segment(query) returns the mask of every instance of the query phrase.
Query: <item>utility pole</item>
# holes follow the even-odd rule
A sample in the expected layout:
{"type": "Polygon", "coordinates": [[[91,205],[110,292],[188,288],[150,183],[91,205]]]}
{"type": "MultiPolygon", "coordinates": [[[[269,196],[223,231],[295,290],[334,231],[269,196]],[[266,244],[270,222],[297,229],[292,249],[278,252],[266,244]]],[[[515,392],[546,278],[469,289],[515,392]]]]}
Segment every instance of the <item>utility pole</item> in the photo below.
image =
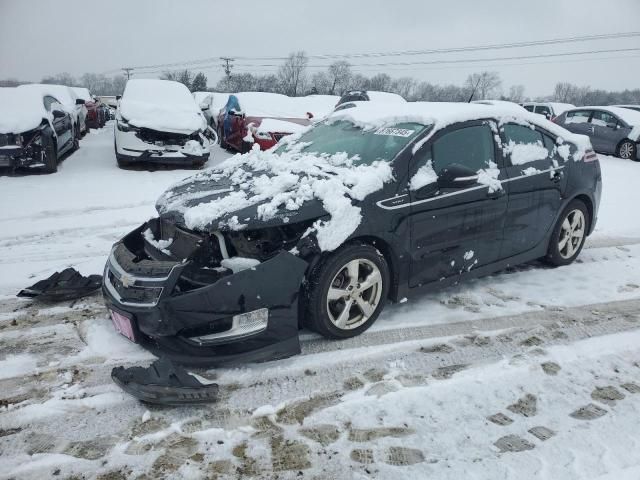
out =
{"type": "Polygon", "coordinates": [[[228,80],[230,78],[231,74],[231,70],[233,66],[232,63],[235,59],[230,57],[220,57],[220,59],[225,63],[222,65],[228,80]]]}
{"type": "Polygon", "coordinates": [[[127,77],[127,79],[130,79],[131,73],[133,70],[133,68],[129,67],[124,67],[126,68],[122,68],[122,69],[125,73],[127,77]]]}

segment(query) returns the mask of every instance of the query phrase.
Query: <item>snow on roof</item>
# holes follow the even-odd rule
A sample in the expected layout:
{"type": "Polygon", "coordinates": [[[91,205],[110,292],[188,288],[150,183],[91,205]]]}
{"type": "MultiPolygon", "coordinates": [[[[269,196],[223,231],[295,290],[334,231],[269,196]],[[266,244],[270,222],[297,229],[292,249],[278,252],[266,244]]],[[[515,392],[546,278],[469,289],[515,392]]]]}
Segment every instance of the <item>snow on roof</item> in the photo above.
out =
{"type": "Polygon", "coordinates": [[[43,119],[49,119],[49,115],[44,107],[42,95],[33,89],[5,88],[0,88],[0,133],[20,133],[28,131],[39,126],[43,119]]]}
{"type": "Polygon", "coordinates": [[[71,87],[77,96],[79,98],[85,101],[85,102],[92,101],[93,101],[93,99],[88,89],[83,87],[71,87]]]}
{"type": "MultiPolygon", "coordinates": [[[[407,102],[403,104],[383,104],[372,102],[354,102],[355,107],[337,111],[330,115],[330,120],[347,120],[367,130],[400,123],[417,123],[425,125],[434,125],[433,133],[451,124],[466,121],[493,118],[502,123],[510,121],[533,124],[542,128],[557,136],[563,141],[567,140],[579,146],[579,153],[591,147],[588,137],[572,133],[560,126],[539,115],[529,112],[522,108],[518,110],[509,105],[497,104],[492,104],[441,102],[407,102]]],[[[432,135],[430,135],[414,146],[415,152],[432,135]]]]}
{"type": "Polygon", "coordinates": [[[513,102],[501,100],[476,100],[470,103],[484,105],[497,106],[505,108],[509,108],[515,111],[520,112],[527,110],[523,107],[513,102]]]}
{"type": "Polygon", "coordinates": [[[228,100],[230,93],[218,92],[213,92],[212,95],[213,95],[212,108],[213,113],[217,114],[226,104],[228,100]]]}
{"type": "Polygon", "coordinates": [[[370,100],[370,101],[379,102],[404,103],[407,101],[401,96],[397,94],[388,92],[376,91],[367,91],[367,94],[370,100]]]}
{"type": "Polygon", "coordinates": [[[552,107],[554,112],[556,116],[560,115],[566,111],[575,108],[575,105],[569,103],[551,102],[547,102],[542,105],[548,105],[552,107]]]}
{"type": "Polygon", "coordinates": [[[213,96],[212,92],[193,92],[193,96],[197,105],[199,105],[209,97],[213,96]]]}
{"type": "Polygon", "coordinates": [[[265,118],[261,122],[257,129],[258,132],[271,133],[298,133],[304,131],[307,127],[296,123],[280,120],[279,119],[265,118]]]}
{"type": "Polygon", "coordinates": [[[255,117],[288,118],[299,118],[304,119],[308,118],[307,112],[312,113],[315,118],[320,118],[330,113],[333,109],[338,100],[338,96],[320,95],[312,95],[304,97],[289,97],[281,94],[261,92],[240,92],[233,95],[238,99],[241,110],[245,115],[255,117]]]}
{"type": "Polygon", "coordinates": [[[142,127],[156,130],[180,133],[191,133],[205,128],[206,122],[200,109],[186,86],[178,82],[165,80],[151,79],[134,79],[128,81],[119,104],[120,115],[128,122],[137,127],[142,127]]]}
{"type": "Polygon", "coordinates": [[[25,84],[16,88],[21,89],[27,89],[37,91],[43,96],[49,95],[55,98],[66,107],[70,109],[75,109],[75,102],[78,97],[74,91],[70,87],[61,85],[41,84],[25,84]]]}

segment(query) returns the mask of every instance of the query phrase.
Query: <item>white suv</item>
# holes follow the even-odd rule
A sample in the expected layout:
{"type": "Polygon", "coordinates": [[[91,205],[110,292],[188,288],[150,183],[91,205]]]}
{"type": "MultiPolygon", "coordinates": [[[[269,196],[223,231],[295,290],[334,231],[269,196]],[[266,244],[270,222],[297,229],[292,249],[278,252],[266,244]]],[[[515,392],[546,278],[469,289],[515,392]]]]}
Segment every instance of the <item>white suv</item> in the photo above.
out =
{"type": "Polygon", "coordinates": [[[525,102],[520,105],[530,112],[542,115],[551,121],[566,111],[576,107],[572,104],[553,102],[525,102]]]}

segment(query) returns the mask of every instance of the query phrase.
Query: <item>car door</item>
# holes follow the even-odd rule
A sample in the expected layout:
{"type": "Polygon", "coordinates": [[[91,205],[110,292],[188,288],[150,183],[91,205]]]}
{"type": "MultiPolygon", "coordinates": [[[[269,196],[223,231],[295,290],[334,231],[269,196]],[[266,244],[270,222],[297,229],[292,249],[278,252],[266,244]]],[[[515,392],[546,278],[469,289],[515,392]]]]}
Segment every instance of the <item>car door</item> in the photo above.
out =
{"type": "Polygon", "coordinates": [[[52,125],[57,137],[58,148],[61,149],[71,140],[71,132],[70,117],[65,111],[62,105],[53,97],[49,96],[44,96],[43,101],[46,110],[52,114],[52,125]],[[53,115],[53,111],[60,111],[65,112],[65,116],[57,117],[53,115]]]}
{"type": "Polygon", "coordinates": [[[470,184],[458,188],[438,189],[428,184],[412,191],[411,187],[419,173],[431,168],[434,176],[455,164],[467,167],[471,171],[484,173],[492,166],[492,172],[499,178],[506,178],[500,168],[502,158],[495,144],[492,128],[498,128],[487,121],[475,121],[451,126],[438,133],[414,155],[409,169],[410,187],[410,248],[411,256],[409,285],[413,287],[464,273],[470,270],[493,262],[498,259],[507,201],[502,188],[491,188],[479,182],[477,174],[470,184]]]}
{"type": "Polygon", "coordinates": [[[590,127],[589,120],[593,112],[590,110],[574,110],[566,113],[564,119],[561,123],[562,126],[571,132],[591,136],[592,132],[590,127]]]}
{"type": "Polygon", "coordinates": [[[627,137],[630,131],[626,124],[612,113],[600,110],[595,110],[590,120],[592,135],[592,143],[595,150],[604,153],[615,154],[620,141],[627,137]]]}
{"type": "Polygon", "coordinates": [[[508,123],[501,126],[500,133],[504,145],[505,159],[505,168],[508,179],[503,183],[508,194],[508,204],[504,228],[504,239],[501,250],[500,258],[508,258],[535,248],[544,238],[552,226],[561,204],[563,192],[567,181],[563,171],[563,160],[555,147],[555,140],[549,133],[518,124],[508,123]]]}

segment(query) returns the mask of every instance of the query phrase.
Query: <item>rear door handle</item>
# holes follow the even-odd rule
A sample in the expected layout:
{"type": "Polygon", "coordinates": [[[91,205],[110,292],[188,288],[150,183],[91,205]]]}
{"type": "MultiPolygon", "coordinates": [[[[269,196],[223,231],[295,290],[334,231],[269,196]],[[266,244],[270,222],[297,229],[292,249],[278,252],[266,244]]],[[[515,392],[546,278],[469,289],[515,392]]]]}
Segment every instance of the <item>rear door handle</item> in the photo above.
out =
{"type": "Polygon", "coordinates": [[[496,199],[501,197],[505,195],[506,193],[504,189],[502,188],[498,189],[491,192],[490,190],[487,194],[488,197],[492,199],[496,199]]]}
{"type": "Polygon", "coordinates": [[[556,183],[560,182],[560,181],[563,177],[563,172],[561,171],[555,171],[552,177],[551,178],[552,181],[556,183]]]}

